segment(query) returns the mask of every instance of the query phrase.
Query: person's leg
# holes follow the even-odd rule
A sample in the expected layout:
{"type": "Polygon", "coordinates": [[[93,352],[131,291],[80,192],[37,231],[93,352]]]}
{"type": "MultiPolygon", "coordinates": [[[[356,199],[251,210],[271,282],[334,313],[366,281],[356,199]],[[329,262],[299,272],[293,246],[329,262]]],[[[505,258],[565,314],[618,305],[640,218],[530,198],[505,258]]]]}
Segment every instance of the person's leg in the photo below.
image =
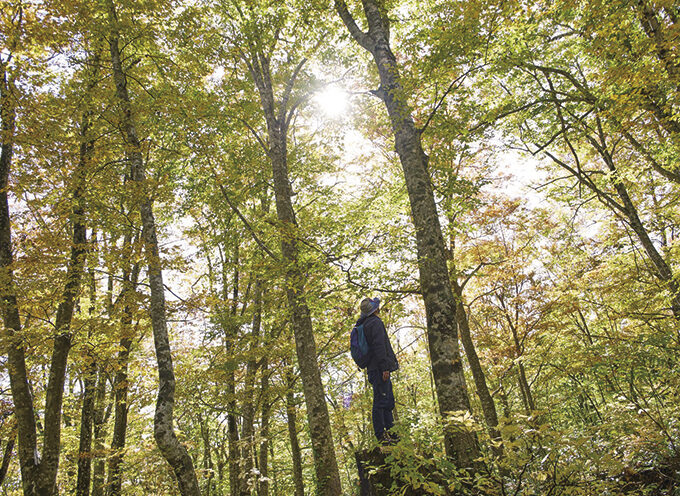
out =
{"type": "Polygon", "coordinates": [[[394,424],[393,410],[395,406],[395,401],[393,391],[393,386],[390,378],[385,384],[386,393],[385,400],[385,408],[383,412],[383,417],[384,427],[387,434],[391,441],[397,440],[397,436],[389,432],[393,428],[394,424]]]}
{"type": "Polygon", "coordinates": [[[375,435],[378,441],[382,441],[385,431],[384,414],[382,406],[383,404],[382,384],[382,379],[379,375],[379,371],[370,371],[368,375],[369,382],[371,383],[373,390],[372,421],[375,435]]]}
{"type": "Polygon", "coordinates": [[[393,411],[390,409],[384,409],[383,412],[383,416],[384,430],[389,431],[394,425],[393,411]]]}

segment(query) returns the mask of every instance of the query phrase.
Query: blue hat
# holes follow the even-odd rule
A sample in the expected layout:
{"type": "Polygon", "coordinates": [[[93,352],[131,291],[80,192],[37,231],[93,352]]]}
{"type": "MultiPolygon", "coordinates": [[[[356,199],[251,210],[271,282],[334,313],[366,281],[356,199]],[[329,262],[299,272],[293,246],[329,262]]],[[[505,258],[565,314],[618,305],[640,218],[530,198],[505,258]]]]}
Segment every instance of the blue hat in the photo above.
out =
{"type": "Polygon", "coordinates": [[[365,317],[370,315],[374,313],[379,307],[380,303],[380,299],[377,297],[372,299],[370,298],[366,298],[361,302],[360,307],[361,313],[361,317],[365,317]]]}

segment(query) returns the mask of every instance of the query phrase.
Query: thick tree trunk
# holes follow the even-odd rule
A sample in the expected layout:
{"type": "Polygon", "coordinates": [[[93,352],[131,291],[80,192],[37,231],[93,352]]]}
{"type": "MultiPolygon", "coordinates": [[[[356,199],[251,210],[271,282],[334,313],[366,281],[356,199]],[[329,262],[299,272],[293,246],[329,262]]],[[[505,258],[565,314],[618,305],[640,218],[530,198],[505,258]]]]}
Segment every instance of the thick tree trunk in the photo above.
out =
{"type": "MultiPolygon", "coordinates": [[[[415,228],[421,289],[425,304],[428,341],[440,413],[445,418],[449,412],[470,411],[470,404],[458,344],[455,305],[447,268],[445,247],[429,174],[427,168],[427,157],[422,148],[419,130],[416,129],[400,78],[398,65],[389,43],[389,20],[380,10],[379,3],[374,0],[361,0],[369,28],[367,34],[361,31],[349,12],[344,0],[335,0],[336,9],[355,40],[372,55],[379,73],[381,85],[377,93],[384,102],[391,122],[396,148],[403,170],[411,208],[411,214],[415,228]]],[[[458,467],[471,467],[478,454],[478,445],[474,433],[454,429],[447,430],[445,444],[447,454],[454,458],[458,467]]]]}
{"type": "MultiPolygon", "coordinates": [[[[498,418],[495,403],[492,397],[487,384],[485,375],[474,344],[470,331],[468,314],[463,303],[462,289],[455,277],[452,281],[456,299],[456,316],[460,336],[475,384],[477,394],[481,404],[488,431],[492,440],[499,444],[502,440],[498,427],[498,418]]],[[[496,456],[502,456],[503,452],[502,445],[494,445],[493,450],[496,456]]]]}
{"type": "Polygon", "coordinates": [[[287,374],[286,409],[287,421],[289,436],[291,447],[291,455],[293,466],[294,496],[304,496],[304,483],[302,469],[302,462],[301,451],[298,438],[297,423],[297,414],[294,395],[294,378],[290,370],[287,374]]]}
{"type": "Polygon", "coordinates": [[[342,490],[327,406],[319,367],[312,321],[304,290],[306,276],[299,259],[297,224],[292,201],[292,190],[288,173],[287,152],[287,130],[289,115],[286,103],[302,61],[287,84],[285,93],[277,112],[271,80],[269,60],[263,53],[253,51],[247,62],[258,91],[267,124],[269,155],[272,168],[276,209],[280,227],[280,237],[281,249],[286,270],[286,293],[296,345],[296,350],[306,405],[316,475],[317,493],[324,496],[339,496],[342,490]]]}
{"type": "Polygon", "coordinates": [[[159,387],[154,418],[154,437],[161,453],[171,466],[177,478],[180,492],[184,496],[200,496],[200,491],[193,463],[186,448],[180,443],[174,431],[173,418],[175,387],[175,378],[165,313],[165,298],[161,264],[151,197],[146,180],[141,148],[133,116],[131,103],[127,88],[127,81],[122,65],[119,44],[119,28],[114,2],[109,0],[108,5],[110,28],[109,41],[114,83],[121,110],[121,126],[129,151],[129,158],[133,175],[133,180],[139,184],[142,194],[142,199],[139,209],[143,227],[142,231],[147,259],[150,290],[150,314],[158,367],[159,387]]]}

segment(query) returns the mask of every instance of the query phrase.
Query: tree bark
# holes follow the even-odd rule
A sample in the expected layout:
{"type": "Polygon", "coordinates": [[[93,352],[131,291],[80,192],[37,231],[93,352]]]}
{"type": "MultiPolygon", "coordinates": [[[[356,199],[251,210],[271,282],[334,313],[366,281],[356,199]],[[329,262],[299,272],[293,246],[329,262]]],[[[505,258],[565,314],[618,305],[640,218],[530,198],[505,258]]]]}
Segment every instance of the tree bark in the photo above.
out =
{"type": "MultiPolygon", "coordinates": [[[[361,31],[343,0],[335,0],[335,7],[353,38],[372,55],[380,77],[380,87],[376,94],[383,100],[389,116],[395,140],[395,145],[403,170],[411,208],[411,214],[415,228],[421,291],[424,299],[426,314],[428,342],[440,413],[444,418],[451,412],[470,412],[470,404],[459,349],[456,322],[455,304],[447,268],[445,247],[427,164],[428,159],[422,147],[420,132],[415,126],[405,93],[400,80],[399,66],[389,44],[389,20],[375,0],[362,0],[363,10],[369,27],[368,32],[361,31]]],[[[453,458],[459,467],[471,467],[478,454],[477,438],[473,433],[457,429],[447,429],[445,439],[446,454],[453,458]]]]}
{"type": "Polygon", "coordinates": [[[339,496],[342,491],[329,417],[318,361],[312,321],[304,290],[306,272],[300,264],[296,216],[292,202],[292,190],[288,173],[287,140],[288,123],[294,110],[287,107],[288,98],[304,60],[300,62],[286,85],[286,89],[277,109],[272,86],[269,57],[252,47],[250,58],[245,60],[258,91],[267,126],[268,140],[268,153],[272,168],[277,216],[280,223],[280,244],[286,271],[286,291],[306,405],[311,438],[318,495],[339,496]]]}
{"type": "Polygon", "coordinates": [[[175,376],[167,328],[164,289],[161,265],[152,200],[146,181],[144,164],[125,75],[122,65],[119,44],[120,35],[117,16],[113,0],[108,0],[108,18],[110,25],[109,42],[114,81],[121,112],[121,126],[129,153],[129,158],[134,180],[140,187],[142,199],[139,209],[143,227],[142,231],[147,259],[150,290],[150,314],[158,367],[159,387],[154,418],[154,437],[161,453],[171,466],[177,478],[180,492],[184,496],[200,496],[200,491],[193,463],[187,450],[179,441],[175,433],[173,423],[173,415],[175,395],[175,376]]]}

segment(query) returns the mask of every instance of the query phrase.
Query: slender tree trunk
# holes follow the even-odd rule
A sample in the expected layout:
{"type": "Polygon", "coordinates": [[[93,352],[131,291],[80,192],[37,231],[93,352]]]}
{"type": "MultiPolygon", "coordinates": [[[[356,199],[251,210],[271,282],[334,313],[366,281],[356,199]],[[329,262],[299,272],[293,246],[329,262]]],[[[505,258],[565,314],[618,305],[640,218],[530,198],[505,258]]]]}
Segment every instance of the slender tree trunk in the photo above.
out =
{"type": "MultiPolygon", "coordinates": [[[[384,102],[391,122],[396,148],[403,170],[411,208],[411,214],[416,232],[417,255],[420,274],[420,285],[425,304],[429,348],[440,413],[445,417],[450,412],[471,410],[458,344],[455,304],[447,268],[445,247],[427,164],[428,159],[422,148],[420,132],[415,126],[405,92],[400,80],[399,66],[389,44],[389,21],[376,0],[361,0],[369,29],[366,33],[360,30],[343,0],[335,0],[336,9],[354,39],[373,56],[380,78],[380,88],[376,93],[384,102]]],[[[459,467],[471,467],[478,454],[477,438],[473,433],[456,429],[447,430],[445,444],[447,454],[453,457],[459,467]]]]}
{"type": "Polygon", "coordinates": [[[271,407],[269,391],[269,378],[268,365],[265,360],[261,368],[262,372],[261,379],[261,393],[262,397],[261,410],[261,423],[259,455],[259,462],[260,478],[258,482],[258,496],[269,496],[269,466],[268,453],[270,445],[270,421],[271,407]]]}
{"type": "Polygon", "coordinates": [[[291,456],[293,464],[293,475],[295,491],[294,496],[304,496],[304,483],[302,469],[302,460],[300,447],[298,438],[297,423],[297,415],[294,394],[294,378],[290,369],[287,374],[286,409],[288,429],[291,448],[291,456]]]}
{"type": "Polygon", "coordinates": [[[90,362],[86,366],[81,414],[79,447],[78,458],[78,471],[76,487],[76,496],[89,496],[90,492],[92,452],[91,453],[92,441],[92,430],[97,380],[97,369],[94,361],[94,357],[87,357],[90,362]]]}
{"type": "MultiPolygon", "coordinates": [[[[92,430],[96,390],[97,372],[96,359],[91,349],[88,349],[86,359],[82,406],[81,411],[80,433],[78,457],[78,467],[76,489],[77,496],[89,496],[91,480],[92,454],[92,430]]],[[[85,162],[94,147],[94,140],[88,136],[90,125],[91,112],[86,109],[81,122],[81,138],[80,161],[85,162]]],[[[90,259],[89,280],[89,317],[92,318],[95,306],[96,290],[94,267],[97,263],[96,256],[94,261],[90,259]]],[[[93,230],[91,245],[96,245],[96,234],[93,230]]],[[[95,55],[93,62],[95,66],[99,66],[99,56],[95,55]]],[[[88,340],[91,336],[91,330],[88,330],[88,340]]],[[[94,87],[94,83],[90,83],[90,90],[94,87]]]]}
{"type": "Polygon", "coordinates": [[[250,336],[249,355],[246,367],[245,391],[242,409],[243,413],[241,438],[242,448],[241,459],[243,463],[240,492],[242,496],[247,496],[251,494],[251,485],[254,451],[254,421],[255,413],[254,384],[258,366],[258,362],[256,354],[260,344],[260,334],[262,314],[262,281],[257,277],[255,284],[253,303],[253,313],[252,330],[250,336]]]}
{"type": "MultiPolygon", "coordinates": [[[[103,366],[99,366],[95,401],[94,424],[93,428],[94,434],[94,465],[91,496],[103,496],[105,487],[105,472],[106,468],[104,459],[106,454],[104,443],[107,431],[106,426],[112,410],[112,405],[115,398],[115,390],[112,389],[111,399],[106,405],[107,397],[106,385],[108,378],[105,370],[103,366]]],[[[114,305],[113,298],[113,273],[109,273],[105,302],[106,313],[109,319],[113,318],[113,310],[114,305]]],[[[111,242],[115,245],[115,239],[111,242]]]]}
{"type": "MultiPolygon", "coordinates": [[[[128,378],[128,368],[130,352],[132,344],[133,321],[132,300],[136,288],[139,271],[139,267],[136,263],[131,271],[126,269],[123,275],[123,287],[121,298],[124,304],[121,321],[122,337],[119,343],[119,351],[117,359],[117,368],[113,384],[114,398],[114,420],[113,435],[111,443],[111,455],[108,462],[108,469],[107,494],[111,496],[120,496],[122,489],[122,479],[121,466],[125,449],[128,418],[128,404],[127,399],[129,387],[128,378]]],[[[131,236],[127,235],[124,245],[131,246],[131,236]]]]}
{"type": "Polygon", "coordinates": [[[148,271],[150,290],[150,314],[158,367],[159,387],[154,418],[154,437],[161,453],[171,466],[177,478],[180,492],[184,496],[199,496],[200,491],[193,463],[186,448],[180,443],[174,431],[173,418],[175,387],[175,378],[166,321],[164,287],[151,195],[146,182],[144,163],[128,90],[126,77],[122,67],[119,40],[120,35],[117,16],[113,0],[108,0],[108,9],[110,28],[109,41],[113,74],[117,95],[121,109],[121,126],[129,151],[129,158],[133,174],[133,180],[139,184],[142,194],[142,199],[139,209],[143,227],[142,231],[148,263],[148,271]]]}
{"type": "Polygon", "coordinates": [[[526,415],[531,415],[536,408],[528,381],[527,381],[525,369],[522,363],[520,357],[518,365],[518,376],[519,386],[525,408],[526,415]]]}
{"type": "Polygon", "coordinates": [[[236,319],[238,304],[240,279],[239,262],[239,241],[237,240],[234,247],[233,265],[234,269],[232,280],[232,293],[230,298],[226,264],[222,269],[223,277],[223,308],[221,317],[221,323],[225,336],[225,343],[227,362],[226,392],[227,396],[227,424],[228,432],[229,472],[230,496],[239,496],[240,484],[240,468],[241,462],[239,444],[239,435],[237,418],[236,378],[235,373],[237,366],[235,347],[238,334],[238,325],[236,319]],[[230,299],[232,303],[228,313],[227,306],[230,299]]]}
{"type": "MultiPolygon", "coordinates": [[[[500,443],[502,440],[498,427],[498,419],[496,406],[488,387],[485,375],[472,338],[469,325],[468,315],[463,302],[462,288],[454,277],[452,281],[456,299],[456,317],[460,336],[475,384],[476,389],[490,436],[493,442],[500,443]]],[[[498,446],[494,445],[493,450],[496,456],[502,456],[503,452],[502,445],[498,446]]]]}
{"type": "Polygon", "coordinates": [[[9,467],[14,449],[16,438],[16,429],[12,429],[12,430],[3,451],[2,462],[0,466],[0,486],[2,486],[8,472],[9,467]]]}
{"type": "Polygon", "coordinates": [[[104,440],[106,436],[106,424],[111,411],[111,404],[106,405],[107,394],[106,393],[106,386],[107,378],[104,369],[98,366],[98,375],[95,398],[95,403],[93,419],[94,449],[94,468],[92,478],[92,485],[91,496],[100,496],[104,495],[105,467],[104,457],[105,453],[104,440]]]}
{"type": "Polygon", "coordinates": [[[281,249],[286,270],[286,293],[296,345],[296,350],[306,405],[316,477],[317,493],[324,496],[339,496],[342,491],[329,417],[318,361],[312,321],[304,290],[307,271],[301,265],[299,258],[297,223],[292,201],[292,190],[288,173],[287,152],[287,133],[290,114],[286,103],[304,59],[297,67],[287,84],[286,89],[278,108],[275,103],[268,57],[251,46],[251,58],[246,61],[258,91],[267,124],[269,155],[272,167],[275,201],[278,219],[280,223],[280,237],[281,249]]]}
{"type": "Polygon", "coordinates": [[[198,415],[198,420],[201,431],[201,436],[203,443],[204,450],[203,461],[203,468],[206,474],[206,483],[205,485],[204,496],[209,496],[213,493],[214,475],[211,445],[209,421],[207,419],[204,421],[200,411],[198,415]]]}

